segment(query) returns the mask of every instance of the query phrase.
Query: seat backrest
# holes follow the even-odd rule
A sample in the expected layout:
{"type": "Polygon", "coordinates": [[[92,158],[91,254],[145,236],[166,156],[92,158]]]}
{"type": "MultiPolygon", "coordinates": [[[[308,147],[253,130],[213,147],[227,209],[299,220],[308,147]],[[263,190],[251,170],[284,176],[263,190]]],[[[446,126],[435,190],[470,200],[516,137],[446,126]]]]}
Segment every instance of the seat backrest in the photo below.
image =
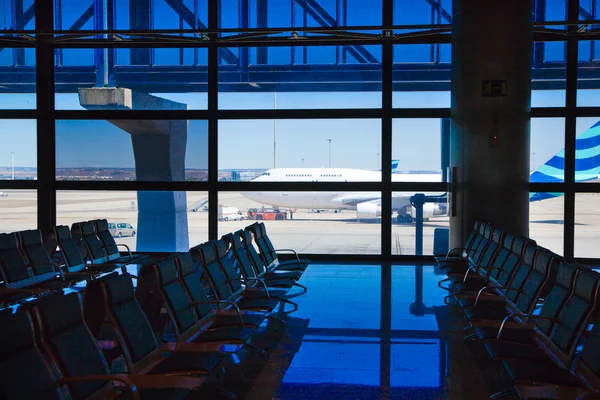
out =
{"type": "Polygon", "coordinates": [[[234,233],[229,233],[222,236],[221,240],[225,241],[229,246],[230,252],[234,259],[238,268],[244,277],[245,278],[257,278],[258,276],[247,253],[244,250],[242,239],[243,231],[239,230],[234,233]]]}
{"type": "Polygon", "coordinates": [[[85,263],[82,255],[76,243],[71,236],[71,234],[68,226],[61,225],[55,227],[55,236],[61,252],[61,257],[62,261],[69,272],[81,272],[85,267],[85,263]]]}
{"type": "Polygon", "coordinates": [[[493,265],[500,248],[502,247],[504,238],[506,234],[506,232],[499,229],[495,229],[492,234],[491,239],[486,249],[482,254],[477,264],[481,266],[491,266],[493,265]]]}
{"type": "Polygon", "coordinates": [[[43,244],[52,261],[58,263],[60,260],[60,253],[58,250],[58,243],[56,238],[56,234],[54,229],[42,230],[42,236],[43,244]]]}
{"type": "Polygon", "coordinates": [[[493,225],[489,224],[485,226],[482,237],[478,244],[475,248],[473,252],[470,253],[470,259],[477,265],[481,265],[481,260],[486,251],[489,245],[493,245],[492,234],[495,229],[493,225]]]}
{"type": "Polygon", "coordinates": [[[109,230],[109,226],[106,219],[100,219],[92,221],[96,229],[96,233],[102,244],[105,252],[109,260],[118,259],[120,255],[116,242],[113,237],[109,230]]]}
{"type": "MultiPolygon", "coordinates": [[[[176,253],[175,258],[178,271],[178,276],[182,285],[193,302],[199,302],[208,300],[209,296],[207,291],[203,284],[204,277],[204,273],[200,265],[194,261],[190,253],[186,252],[187,253],[176,253]]],[[[203,304],[196,304],[195,307],[196,313],[199,320],[211,315],[213,308],[210,304],[207,303],[203,304]]]]}
{"type": "Polygon", "coordinates": [[[465,244],[464,248],[468,249],[472,247],[475,239],[476,239],[479,233],[479,228],[483,221],[479,220],[475,220],[473,225],[473,229],[470,233],[465,242],[465,244]]]}
{"type": "Polygon", "coordinates": [[[587,336],[580,355],[579,361],[574,370],[575,374],[581,376],[582,380],[591,388],[597,391],[600,390],[600,322],[597,318],[594,322],[594,326],[587,336]]]}
{"type": "Polygon", "coordinates": [[[93,263],[102,263],[107,261],[107,257],[102,243],[96,234],[94,223],[91,221],[87,221],[73,224],[72,231],[78,229],[81,233],[83,242],[87,251],[86,258],[93,263]]]}
{"type": "Polygon", "coordinates": [[[563,353],[566,360],[571,361],[578,346],[581,335],[588,327],[591,320],[592,313],[597,304],[600,276],[591,270],[580,268],[580,271],[576,278],[574,291],[558,314],[558,322],[555,324],[550,336],[551,343],[555,345],[558,350],[563,353]]]}
{"type": "Polygon", "coordinates": [[[497,278],[498,283],[505,287],[508,286],[523,257],[524,250],[529,246],[535,245],[536,243],[525,238],[521,236],[515,236],[512,244],[511,251],[501,271],[497,278]]]}
{"type": "Polygon", "coordinates": [[[18,237],[16,233],[5,233],[0,235],[0,269],[4,282],[4,286],[8,288],[21,288],[35,283],[30,273],[28,264],[21,253],[18,247],[18,237]]]}
{"type": "Polygon", "coordinates": [[[168,258],[155,265],[154,270],[157,275],[159,284],[158,290],[163,299],[165,307],[169,316],[176,335],[180,337],[184,335],[197,324],[198,320],[194,311],[191,306],[192,301],[185,291],[179,279],[176,264],[174,258],[168,258]]]}
{"type": "Polygon", "coordinates": [[[532,273],[534,269],[534,264],[537,253],[538,247],[530,242],[526,242],[525,250],[522,258],[509,282],[507,282],[507,287],[516,290],[509,290],[506,294],[509,299],[516,303],[518,299],[522,294],[522,289],[532,273]]]}
{"type": "Polygon", "coordinates": [[[257,225],[257,229],[260,233],[260,236],[264,242],[271,253],[274,259],[277,259],[277,255],[275,251],[275,248],[267,233],[266,229],[266,225],[262,222],[258,222],[257,225]]]}
{"type": "Polygon", "coordinates": [[[497,280],[501,273],[512,252],[512,248],[515,236],[509,233],[506,233],[503,238],[498,248],[492,264],[496,268],[491,270],[489,276],[494,279],[497,280]]]}
{"type": "Polygon", "coordinates": [[[252,262],[252,266],[255,270],[258,276],[260,276],[266,272],[266,265],[259,255],[253,243],[253,237],[252,233],[248,230],[244,229],[241,236],[244,250],[247,255],[249,260],[252,262]]]}
{"type": "Polygon", "coordinates": [[[254,242],[258,248],[259,252],[259,256],[265,266],[269,266],[274,263],[276,263],[276,259],[268,247],[262,236],[262,233],[257,223],[255,223],[245,228],[246,231],[248,231],[254,235],[254,242]]]}
{"type": "Polygon", "coordinates": [[[549,336],[556,323],[550,318],[556,318],[574,291],[576,280],[580,270],[571,264],[561,262],[558,264],[555,282],[547,296],[545,297],[544,302],[540,310],[539,315],[546,318],[536,319],[535,323],[536,329],[545,336],[549,336]]]}
{"type": "MultiPolygon", "coordinates": [[[[532,313],[541,295],[545,285],[552,286],[556,280],[557,264],[554,254],[540,247],[536,247],[533,265],[529,275],[521,286],[522,291],[519,295],[515,303],[520,310],[525,313],[532,313]]],[[[528,259],[530,250],[526,251],[525,259],[528,259]]]]}
{"type": "Polygon", "coordinates": [[[135,298],[132,277],[128,274],[111,274],[110,278],[103,279],[101,283],[104,305],[107,314],[114,328],[130,371],[134,370],[135,364],[156,353],[159,346],[151,326],[141,307],[135,298]]]}
{"type": "Polygon", "coordinates": [[[233,296],[229,283],[227,281],[228,279],[218,263],[215,248],[210,240],[191,249],[192,256],[196,251],[200,258],[202,267],[210,284],[213,294],[220,300],[226,300],[233,296]]]}
{"type": "Polygon", "coordinates": [[[0,336],[0,340],[3,345],[0,348],[0,398],[7,400],[34,399],[60,399],[59,393],[55,384],[56,377],[36,343],[34,327],[29,312],[21,310],[15,314],[8,312],[0,313],[0,336]]]}
{"type": "MultiPolygon", "coordinates": [[[[65,295],[57,294],[48,296],[44,299],[36,302],[33,307],[39,329],[41,346],[51,361],[54,367],[64,376],[70,377],[94,375],[108,375],[108,367],[100,349],[83,320],[80,298],[77,293],[70,293],[65,295]]],[[[103,381],[99,380],[73,383],[66,385],[73,399],[84,399],[102,389],[111,385],[103,381]]]]}
{"type": "Polygon", "coordinates": [[[35,281],[40,282],[56,278],[59,274],[53,266],[50,257],[45,248],[42,242],[41,230],[28,230],[26,231],[19,232],[21,247],[23,254],[30,265],[35,281]]]}
{"type": "MultiPolygon", "coordinates": [[[[227,278],[228,283],[232,292],[236,293],[242,290],[242,284],[241,280],[242,276],[239,270],[236,269],[229,254],[228,254],[226,241],[221,240],[215,240],[217,241],[212,241],[215,251],[218,263],[227,278]]],[[[254,285],[253,281],[250,285],[254,285]]]]}

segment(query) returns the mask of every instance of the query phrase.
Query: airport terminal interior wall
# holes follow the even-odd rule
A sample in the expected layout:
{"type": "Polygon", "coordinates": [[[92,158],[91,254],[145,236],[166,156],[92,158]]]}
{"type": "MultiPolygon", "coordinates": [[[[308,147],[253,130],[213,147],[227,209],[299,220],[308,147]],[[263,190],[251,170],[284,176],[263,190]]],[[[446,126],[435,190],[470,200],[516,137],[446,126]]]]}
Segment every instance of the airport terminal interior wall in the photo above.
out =
{"type": "MultiPolygon", "coordinates": [[[[219,8],[207,0],[182,2],[206,27],[227,29],[219,38],[266,28],[281,28],[273,37],[322,37],[318,45],[297,46],[300,40],[288,40],[285,45],[244,38],[244,45],[232,46],[208,34],[212,48],[198,40],[192,44],[176,38],[202,38],[186,29],[203,29],[199,22],[188,25],[165,0],[153,0],[148,30],[171,30],[168,41],[155,34],[151,47],[136,48],[140,37],[128,36],[130,0],[114,1],[109,28],[128,39],[125,45],[88,33],[83,39],[37,42],[18,41],[8,31],[2,40],[11,42],[0,49],[0,68],[11,80],[0,84],[0,231],[6,232],[103,217],[137,226],[138,192],[169,191],[184,193],[190,245],[245,227],[248,219],[219,220],[218,206],[237,207],[246,218],[248,209],[266,206],[243,196],[255,188],[246,180],[272,167],[308,168],[335,167],[382,170],[383,176],[391,176],[391,160],[400,159],[399,172],[443,172],[441,125],[450,115],[449,71],[450,67],[449,0],[440,1],[438,10],[427,1],[379,0],[366,4],[358,1],[316,0],[318,5],[345,28],[361,27],[353,44],[344,44],[345,36],[305,31],[323,23],[294,2],[267,0],[268,13],[263,21],[255,1],[221,0],[219,8]],[[131,131],[153,122],[152,129],[185,132],[186,141],[168,144],[185,152],[184,173],[165,174],[136,170],[137,155],[131,131]],[[134,88],[162,99],[135,107],[95,106],[82,106],[77,90],[105,85],[134,88]],[[358,35],[378,34],[384,24],[396,26],[392,40],[358,35]],[[107,56],[107,82],[102,82],[102,58],[107,56]],[[247,18],[240,18],[245,3],[251,8],[247,18]],[[438,28],[427,35],[408,34],[438,28]],[[327,79],[346,80],[330,86],[327,79]]],[[[596,0],[571,2],[545,0],[546,10],[536,10],[536,21],[557,32],[553,35],[537,34],[534,49],[534,90],[532,99],[531,171],[535,171],[564,148],[566,183],[532,183],[531,193],[549,193],[548,199],[530,204],[530,235],[551,250],[571,258],[600,259],[600,212],[597,208],[600,185],[574,182],[575,138],[600,120],[600,91],[591,83],[599,77],[595,34],[565,36],[567,30],[575,32],[582,26],[565,24],[598,19],[596,0]]],[[[415,225],[396,223],[389,208],[393,194],[446,191],[445,183],[424,181],[394,182],[385,179],[375,182],[341,182],[333,187],[336,192],[355,194],[374,191],[382,198],[383,216],[360,220],[354,210],[293,209],[293,219],[265,221],[277,247],[293,247],[304,253],[379,256],[415,255],[415,225]]],[[[27,12],[34,1],[23,1],[25,23],[12,27],[17,12],[8,6],[0,11],[6,30],[35,33],[56,30],[103,30],[100,1],[63,0],[56,6],[37,0],[34,13],[27,12]],[[93,17],[79,18],[93,8],[93,17]]],[[[280,183],[259,186],[260,191],[316,193],[330,188],[325,182],[280,183]]],[[[425,222],[423,255],[432,254],[434,229],[448,227],[448,218],[439,216],[425,222]]],[[[135,249],[136,237],[121,238],[135,249]]]]}

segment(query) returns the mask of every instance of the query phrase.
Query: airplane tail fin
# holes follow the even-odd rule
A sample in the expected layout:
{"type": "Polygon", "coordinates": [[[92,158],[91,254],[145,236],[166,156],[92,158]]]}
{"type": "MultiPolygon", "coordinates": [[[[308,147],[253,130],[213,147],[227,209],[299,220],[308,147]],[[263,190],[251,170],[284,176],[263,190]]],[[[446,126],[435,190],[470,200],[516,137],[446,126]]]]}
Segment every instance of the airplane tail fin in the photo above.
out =
{"type": "MultiPolygon", "coordinates": [[[[599,121],[576,138],[575,182],[581,182],[598,179],[600,172],[600,121],[599,121]]],[[[564,148],[536,170],[530,176],[530,182],[564,182],[564,159],[565,153],[564,148]]],[[[548,198],[556,197],[560,194],[550,193],[533,193],[530,201],[541,200],[548,198]]]]}
{"type": "MultiPolygon", "coordinates": [[[[392,160],[392,173],[395,173],[399,165],[399,161],[401,160],[392,160]]],[[[381,169],[380,171],[382,171],[381,169]]]]}

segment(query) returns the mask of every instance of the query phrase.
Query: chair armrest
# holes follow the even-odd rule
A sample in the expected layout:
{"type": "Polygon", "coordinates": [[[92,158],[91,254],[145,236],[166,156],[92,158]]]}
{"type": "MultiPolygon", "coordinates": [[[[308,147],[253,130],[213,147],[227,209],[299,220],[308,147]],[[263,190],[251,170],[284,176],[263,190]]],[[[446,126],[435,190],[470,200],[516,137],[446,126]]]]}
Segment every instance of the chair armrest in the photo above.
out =
{"type": "Polygon", "coordinates": [[[132,253],[129,246],[125,244],[120,244],[116,243],[114,244],[108,244],[104,246],[109,247],[109,246],[116,247],[118,251],[118,247],[121,246],[125,247],[128,253],[129,258],[132,259],[132,253]]]}
{"type": "Polygon", "coordinates": [[[54,272],[60,274],[61,278],[64,278],[63,273],[61,269],[60,264],[50,261],[46,261],[48,262],[40,262],[28,263],[28,265],[32,267],[36,265],[51,265],[53,268],[54,272]]]}
{"type": "Polygon", "coordinates": [[[296,258],[298,263],[300,263],[300,261],[299,257],[297,253],[294,249],[276,249],[272,250],[276,253],[279,252],[292,252],[294,254],[296,258]]]}
{"type": "Polygon", "coordinates": [[[513,319],[517,317],[525,317],[528,322],[530,322],[532,318],[533,319],[543,319],[551,321],[557,323],[560,321],[556,318],[537,315],[527,314],[515,313],[505,317],[501,324],[496,338],[499,339],[506,323],[512,319],[513,319]]]}
{"type": "Polygon", "coordinates": [[[127,377],[139,388],[145,389],[174,388],[182,388],[190,390],[196,389],[203,385],[206,381],[206,378],[202,377],[179,376],[175,375],[162,375],[153,374],[149,375],[128,375],[127,377]]]}
{"type": "Polygon", "coordinates": [[[86,376],[75,376],[65,377],[61,378],[56,381],[56,385],[59,386],[66,385],[72,383],[87,382],[94,381],[117,382],[121,384],[127,388],[132,395],[133,399],[137,400],[141,400],[136,384],[129,379],[129,376],[125,375],[90,375],[86,376]]]}
{"type": "Polygon", "coordinates": [[[233,310],[237,313],[239,319],[240,325],[241,328],[245,325],[239,307],[234,301],[228,300],[202,300],[200,301],[195,301],[190,303],[190,307],[203,304],[217,304],[217,306],[222,306],[220,305],[226,304],[231,305],[233,310]]]}
{"type": "Polygon", "coordinates": [[[232,282],[237,281],[241,282],[250,281],[257,281],[261,282],[262,285],[264,290],[265,290],[267,298],[268,297],[270,297],[267,286],[266,285],[264,281],[263,281],[259,278],[247,278],[241,279],[243,278],[233,278],[231,279],[230,279],[226,282],[232,282]]]}
{"type": "Polygon", "coordinates": [[[0,295],[3,294],[29,293],[30,294],[40,294],[48,292],[48,290],[46,289],[35,289],[24,287],[22,288],[0,288],[0,295]]]}
{"type": "Polygon", "coordinates": [[[241,347],[240,345],[227,344],[213,343],[190,343],[170,342],[165,344],[161,347],[161,351],[168,352],[184,352],[207,353],[234,353],[238,352],[241,347]]]}
{"type": "MultiPolygon", "coordinates": [[[[445,261],[449,261],[447,260],[451,257],[451,253],[455,251],[461,251],[469,253],[470,252],[474,251],[474,249],[463,248],[461,247],[455,247],[457,248],[453,248],[448,251],[446,256],[445,261]]],[[[460,256],[462,257],[460,258],[466,258],[464,257],[460,256]]]]}

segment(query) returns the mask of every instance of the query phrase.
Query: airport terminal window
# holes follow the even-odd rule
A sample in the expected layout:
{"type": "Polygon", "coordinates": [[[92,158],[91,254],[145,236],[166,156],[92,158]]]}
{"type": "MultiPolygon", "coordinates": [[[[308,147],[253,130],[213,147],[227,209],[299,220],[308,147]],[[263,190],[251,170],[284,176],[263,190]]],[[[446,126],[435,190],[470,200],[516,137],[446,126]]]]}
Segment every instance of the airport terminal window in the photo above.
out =
{"type": "MultiPolygon", "coordinates": [[[[325,20],[337,26],[377,26],[382,24],[382,0],[373,0],[369,2],[369,7],[365,7],[363,2],[359,0],[347,0],[342,3],[335,0],[316,0],[312,2],[305,2],[274,0],[248,0],[248,7],[250,11],[248,20],[243,22],[250,28],[279,28],[303,26],[306,20],[306,26],[313,27],[320,27],[319,20],[325,20]],[[260,19],[257,7],[260,3],[267,9],[266,18],[260,19]],[[314,12],[315,8],[318,12],[314,12]]],[[[242,28],[239,14],[239,0],[221,0],[219,20],[223,28],[242,28]]]]}
{"type": "Polygon", "coordinates": [[[583,117],[577,119],[576,130],[577,137],[576,142],[575,175],[575,182],[582,183],[598,183],[600,171],[600,117],[583,117]]]}
{"type": "Polygon", "coordinates": [[[393,45],[393,90],[392,99],[394,108],[450,108],[450,88],[451,44],[411,44],[409,45],[393,45]]]}
{"type": "MultiPolygon", "coordinates": [[[[0,47],[0,69],[4,69],[3,75],[6,79],[0,87],[0,109],[36,109],[36,53],[34,48],[20,48],[0,47]]],[[[0,10],[0,19],[2,14],[0,10]]]]}
{"type": "Polygon", "coordinates": [[[36,120],[0,119],[0,180],[33,180],[37,179],[37,143],[36,120]]]}
{"type": "Polygon", "coordinates": [[[554,42],[534,42],[533,47],[532,82],[532,96],[531,103],[532,107],[564,107],[566,103],[566,42],[560,41],[554,42]]]}
{"type": "Polygon", "coordinates": [[[289,182],[330,182],[381,181],[381,175],[376,167],[376,154],[381,152],[381,121],[377,119],[287,120],[219,120],[219,180],[258,181],[289,182]],[[338,170],[323,170],[330,167],[338,170]],[[356,169],[365,171],[353,171],[348,169],[356,169]],[[277,157],[274,162],[274,151],[277,157]],[[269,174],[260,176],[265,172],[269,174]]]}
{"type": "MultiPolygon", "coordinates": [[[[152,12],[145,18],[134,19],[138,26],[133,26],[130,17],[130,8],[136,4],[133,0],[115,0],[111,3],[113,19],[108,21],[107,26],[109,30],[117,29],[122,30],[167,29],[185,29],[200,28],[208,24],[208,0],[187,0],[176,2],[172,2],[164,0],[150,0],[152,12]],[[182,10],[186,18],[181,18],[175,10],[182,10]]],[[[96,16],[92,0],[61,0],[55,14],[54,25],[57,30],[103,30],[102,20],[96,16]],[[86,19],[78,19],[82,14],[89,17],[86,19]]]]}
{"type": "Polygon", "coordinates": [[[452,0],[440,0],[435,3],[431,3],[423,1],[394,0],[393,17],[393,21],[394,25],[426,25],[451,24],[452,12],[452,0]]]}
{"type": "Polygon", "coordinates": [[[600,63],[600,41],[580,41],[578,55],[579,59],[577,89],[577,105],[582,107],[585,106],[600,106],[600,100],[598,99],[600,95],[600,91],[597,87],[596,83],[600,77],[598,70],[600,63]]]}
{"type": "Polygon", "coordinates": [[[598,241],[600,238],[600,212],[598,209],[598,205],[600,198],[600,193],[576,193],[575,198],[575,244],[574,253],[575,257],[590,258],[600,258],[600,250],[598,246],[598,241]]]}
{"type": "MultiPolygon", "coordinates": [[[[410,203],[410,197],[419,191],[412,191],[410,192],[392,192],[392,207],[393,211],[392,220],[392,255],[419,255],[417,245],[415,231],[416,227],[415,222],[416,214],[416,210],[410,203]]],[[[425,204],[423,210],[424,223],[423,230],[422,255],[434,255],[435,241],[441,239],[449,227],[448,206],[447,202],[443,201],[425,204]]],[[[426,195],[435,196],[439,196],[443,195],[445,191],[443,190],[439,192],[425,192],[426,195]]]]}
{"type": "Polygon", "coordinates": [[[297,192],[261,191],[259,192],[219,192],[219,236],[240,229],[257,220],[265,222],[269,235],[278,248],[292,248],[299,252],[313,254],[381,254],[381,210],[377,203],[382,194],[375,192],[297,192]]]}
{"type": "Polygon", "coordinates": [[[0,189],[0,220],[3,222],[0,225],[0,233],[7,233],[31,229],[37,229],[37,219],[38,211],[37,190],[31,190],[0,189]]]}
{"type": "Polygon", "coordinates": [[[530,143],[530,182],[564,182],[564,175],[565,118],[531,118],[530,143]]]}
{"type": "Polygon", "coordinates": [[[219,109],[308,109],[377,108],[381,107],[381,45],[356,45],[354,46],[313,46],[224,48],[219,59],[219,109]],[[240,76],[240,63],[241,59],[248,59],[250,67],[240,76]],[[270,76],[268,82],[263,82],[267,68],[270,76]],[[332,84],[339,82],[336,90],[331,90],[332,84]]]}
{"type": "MultiPolygon", "coordinates": [[[[442,166],[442,129],[447,128],[446,136],[449,144],[450,124],[439,118],[429,119],[394,119],[392,127],[393,142],[392,147],[392,182],[442,182],[442,170],[447,166],[442,166]]],[[[380,154],[377,152],[378,165],[380,165],[380,154]]]]}
{"type": "Polygon", "coordinates": [[[208,240],[208,192],[134,191],[57,191],[57,224],[70,226],[76,222],[107,218],[114,237],[119,238],[118,242],[128,245],[132,250],[145,251],[180,251],[184,251],[195,245],[208,240]],[[157,247],[161,245],[172,246],[170,250],[157,247]],[[167,216],[174,210],[172,219],[167,216]]]}
{"type": "Polygon", "coordinates": [[[539,245],[544,247],[559,255],[564,255],[564,249],[563,243],[564,237],[564,193],[535,192],[530,194],[529,221],[529,237],[535,240],[539,245]]]}
{"type": "Polygon", "coordinates": [[[208,50],[204,48],[129,48],[107,49],[60,49],[55,49],[55,109],[62,110],[168,110],[208,109],[207,85],[208,79],[208,50]],[[85,67],[96,68],[96,63],[106,56],[113,64],[105,75],[101,67],[97,73],[73,73],[74,67],[85,67]],[[177,74],[165,79],[162,73],[177,70],[177,74]]]}
{"type": "Polygon", "coordinates": [[[113,181],[203,181],[208,180],[208,125],[206,120],[115,120],[108,121],[97,120],[58,120],[56,124],[56,180],[113,181]]]}

